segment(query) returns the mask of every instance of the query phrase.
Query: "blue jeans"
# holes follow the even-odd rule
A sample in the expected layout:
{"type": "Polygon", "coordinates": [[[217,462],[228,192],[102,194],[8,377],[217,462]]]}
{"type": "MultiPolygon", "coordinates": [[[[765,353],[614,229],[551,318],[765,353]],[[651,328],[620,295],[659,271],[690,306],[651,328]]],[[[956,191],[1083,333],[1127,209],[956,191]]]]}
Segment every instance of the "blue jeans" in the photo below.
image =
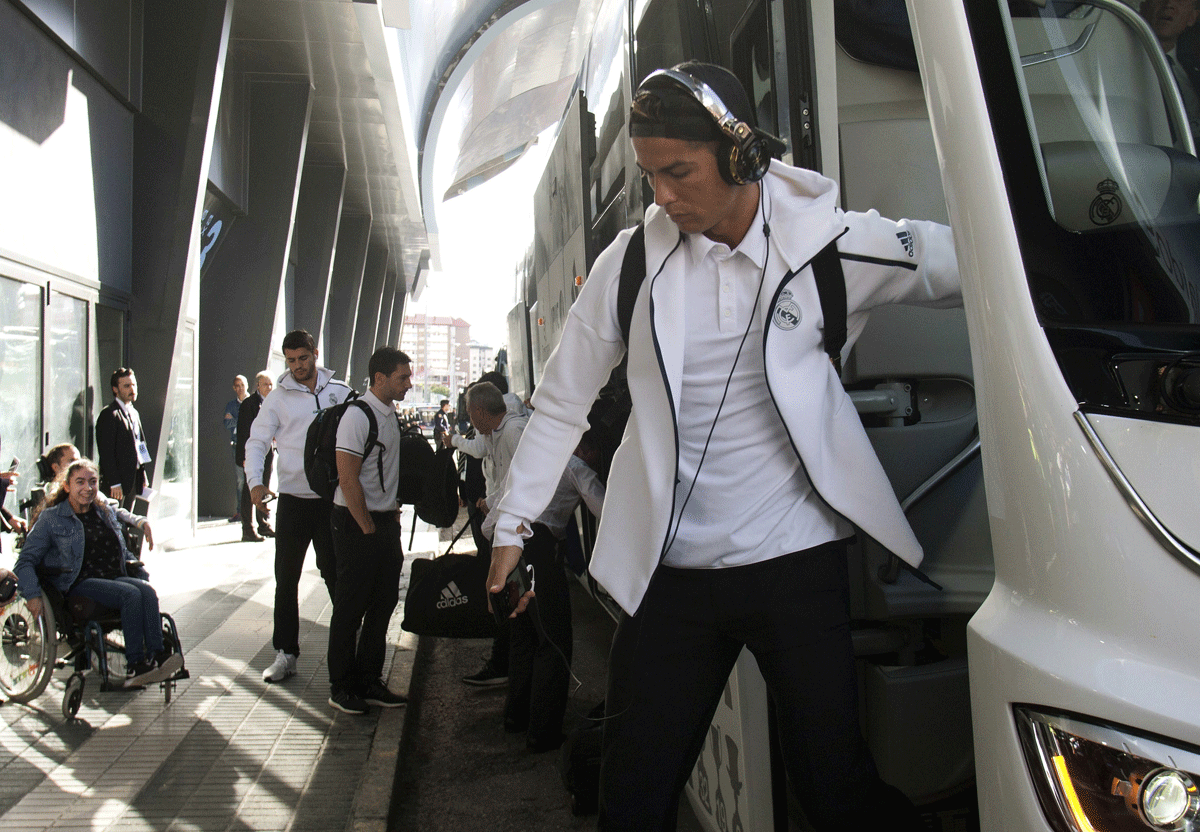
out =
{"type": "Polygon", "coordinates": [[[86,597],[103,606],[120,611],[123,632],[125,637],[125,649],[126,661],[130,665],[152,658],[163,650],[162,629],[158,597],[153,587],[145,580],[123,576],[115,579],[87,578],[71,588],[71,594],[86,597]]]}

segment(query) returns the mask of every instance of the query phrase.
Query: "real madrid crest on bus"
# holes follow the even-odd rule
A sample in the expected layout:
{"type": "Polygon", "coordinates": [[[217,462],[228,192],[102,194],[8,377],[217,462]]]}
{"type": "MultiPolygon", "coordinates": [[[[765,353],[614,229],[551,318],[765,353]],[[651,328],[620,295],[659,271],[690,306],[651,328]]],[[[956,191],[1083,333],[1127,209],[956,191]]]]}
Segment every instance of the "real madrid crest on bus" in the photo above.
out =
{"type": "Polygon", "coordinates": [[[784,330],[791,330],[797,327],[801,320],[801,311],[799,305],[793,300],[791,290],[784,289],[780,294],[771,317],[774,325],[784,330]]]}
{"type": "Polygon", "coordinates": [[[1105,179],[1097,185],[1098,196],[1093,200],[1089,210],[1089,215],[1093,223],[1101,226],[1111,224],[1120,216],[1123,207],[1118,184],[1111,179],[1105,179]]]}

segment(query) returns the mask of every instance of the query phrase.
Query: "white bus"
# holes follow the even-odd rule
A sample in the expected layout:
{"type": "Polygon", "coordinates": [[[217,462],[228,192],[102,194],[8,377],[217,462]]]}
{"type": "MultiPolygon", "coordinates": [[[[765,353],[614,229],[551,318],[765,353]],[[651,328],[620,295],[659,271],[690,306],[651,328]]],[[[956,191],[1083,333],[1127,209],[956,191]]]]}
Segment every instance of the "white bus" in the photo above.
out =
{"type": "MultiPolygon", "coordinates": [[[[619,230],[636,222],[651,199],[638,180],[625,123],[631,91],[649,71],[694,57],[730,66],[751,92],[762,127],[787,139],[786,161],[818,170],[840,182],[842,207],[951,224],[963,280],[963,310],[892,308],[874,313],[842,376],[926,553],[924,582],[864,535],[850,551],[856,646],[861,676],[863,728],[883,775],[922,806],[934,828],[1071,832],[1200,828],[1200,504],[1200,164],[1172,67],[1136,7],[1115,0],[799,0],[607,0],[600,4],[578,87],[535,202],[537,226],[522,300],[511,314],[515,392],[531,392],[590,263],[619,230]]],[[[714,830],[806,829],[771,747],[771,712],[752,657],[742,656],[687,791],[701,823],[714,830]]],[[[593,412],[593,421],[615,445],[628,403],[618,370],[593,412]]]]}

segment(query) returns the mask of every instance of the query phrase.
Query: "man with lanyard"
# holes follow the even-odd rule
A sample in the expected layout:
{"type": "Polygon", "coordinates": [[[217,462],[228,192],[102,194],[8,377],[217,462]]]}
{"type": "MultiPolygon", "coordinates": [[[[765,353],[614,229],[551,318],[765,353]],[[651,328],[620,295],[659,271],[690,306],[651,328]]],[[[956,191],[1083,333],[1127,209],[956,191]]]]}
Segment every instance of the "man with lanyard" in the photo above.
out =
{"type": "Polygon", "coordinates": [[[737,77],[715,65],[689,63],[652,73],[635,92],[629,127],[637,161],[656,196],[643,221],[645,272],[625,330],[618,300],[623,258],[634,232],[625,230],[597,259],[574,305],[532,403],[536,407],[511,468],[497,517],[489,591],[499,592],[584,427],[590,404],[628,348],[628,380],[633,406],[622,444],[614,457],[590,571],[624,610],[612,647],[600,790],[601,830],[669,830],[728,677],[744,646],[755,656],[778,713],[778,727],[789,784],[817,830],[925,828],[908,799],[880,779],[859,728],[856,675],[850,633],[846,543],[857,527],[914,567],[923,555],[822,342],[826,323],[810,263],[821,254],[845,272],[847,348],[860,336],[871,307],[892,302],[957,306],[960,292],[952,238],[945,226],[841,211],[834,181],[772,160],[780,143],[755,128],[754,111],[737,77]]]}
{"type": "Polygon", "coordinates": [[[332,528],[338,575],[336,594],[329,629],[328,660],[331,690],[329,705],[346,714],[364,714],[368,705],[393,708],[406,705],[406,698],[389,690],[381,677],[385,657],[388,623],[398,601],[398,589],[403,561],[398,504],[400,426],[394,406],[411,388],[411,361],[406,353],[386,345],[377,349],[369,361],[370,388],[362,398],[363,406],[347,408],[338,425],[336,445],[338,480],[332,512],[332,528]],[[377,431],[377,440],[368,446],[370,420],[362,407],[370,408],[377,431]]]}
{"type": "Polygon", "coordinates": [[[263,672],[264,681],[279,683],[295,673],[299,647],[298,585],[310,541],[316,554],[316,564],[327,587],[331,601],[335,598],[336,570],[330,522],[330,504],[310,489],[304,470],[304,449],[308,428],[317,412],[345,400],[352,390],[343,382],[335,380],[331,371],[317,365],[318,352],[313,337],[302,329],[286,334],[281,347],[289,370],[278,378],[278,387],[265,398],[250,430],[245,449],[246,479],[254,505],[269,517],[267,501],[275,496],[263,482],[265,458],[274,440],[279,507],[275,530],[275,591],[273,645],[276,651],[274,662],[263,672]]]}
{"type": "Polygon", "coordinates": [[[96,443],[101,475],[100,488],[129,511],[135,498],[140,495],[149,484],[148,468],[151,458],[139,414],[134,405],[138,392],[136,376],[130,368],[119,368],[112,373],[110,383],[115,400],[102,410],[96,422],[96,443]]]}

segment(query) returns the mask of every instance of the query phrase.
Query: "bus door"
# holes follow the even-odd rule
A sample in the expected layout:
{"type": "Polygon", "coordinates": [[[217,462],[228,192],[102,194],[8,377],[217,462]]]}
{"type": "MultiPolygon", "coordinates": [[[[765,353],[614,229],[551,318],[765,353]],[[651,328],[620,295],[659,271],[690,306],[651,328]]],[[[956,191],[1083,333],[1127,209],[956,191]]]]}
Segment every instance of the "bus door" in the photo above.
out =
{"type": "Polygon", "coordinates": [[[910,0],[910,11],[963,277],[996,582],[967,629],[981,825],[984,830],[1184,830],[1200,824],[1200,678],[1195,607],[1200,590],[1200,226],[1200,172],[1187,112],[1165,45],[1176,63],[1196,59],[1195,37],[1164,44],[1156,34],[1177,10],[1156,15],[1157,1],[1141,4],[1155,28],[1121,0],[910,0]]]}

